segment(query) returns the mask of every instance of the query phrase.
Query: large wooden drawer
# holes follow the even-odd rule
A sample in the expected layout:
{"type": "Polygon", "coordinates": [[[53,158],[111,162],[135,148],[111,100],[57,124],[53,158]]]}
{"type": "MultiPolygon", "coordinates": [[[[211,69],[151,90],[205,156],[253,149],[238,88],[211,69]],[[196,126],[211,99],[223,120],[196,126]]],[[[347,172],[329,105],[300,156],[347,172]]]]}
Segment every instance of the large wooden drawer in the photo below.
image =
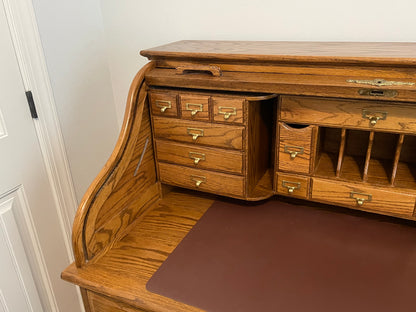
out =
{"type": "Polygon", "coordinates": [[[243,143],[244,127],[242,126],[221,125],[195,121],[191,121],[159,117],[153,117],[155,137],[165,139],[197,144],[240,150],[243,148],[243,143]]]}
{"type": "Polygon", "coordinates": [[[179,186],[191,189],[235,197],[240,197],[244,196],[244,191],[245,187],[244,182],[244,177],[208,171],[206,170],[195,169],[181,166],[163,163],[159,163],[160,182],[168,184],[179,186]]]}
{"type": "Polygon", "coordinates": [[[318,124],[324,126],[328,126],[345,127],[372,130],[380,130],[410,133],[416,133],[416,105],[399,103],[393,104],[389,104],[379,101],[353,100],[295,96],[281,96],[280,119],[286,122],[310,124],[318,124]]]}
{"type": "Polygon", "coordinates": [[[176,142],[157,140],[156,143],[157,157],[158,161],[172,163],[200,169],[208,169],[237,174],[243,174],[243,153],[240,151],[226,150],[207,147],[201,147],[193,145],[176,143],[176,142]]]}
{"type": "Polygon", "coordinates": [[[313,178],[312,190],[312,194],[311,198],[314,200],[331,204],[337,204],[348,207],[375,212],[411,217],[414,211],[416,195],[398,192],[395,190],[391,190],[372,187],[340,181],[333,181],[317,178],[313,178]]]}
{"type": "Polygon", "coordinates": [[[311,147],[312,137],[314,126],[309,126],[305,128],[294,128],[284,123],[280,122],[279,125],[279,162],[278,164],[279,170],[295,172],[308,174],[310,171],[311,147]]]}

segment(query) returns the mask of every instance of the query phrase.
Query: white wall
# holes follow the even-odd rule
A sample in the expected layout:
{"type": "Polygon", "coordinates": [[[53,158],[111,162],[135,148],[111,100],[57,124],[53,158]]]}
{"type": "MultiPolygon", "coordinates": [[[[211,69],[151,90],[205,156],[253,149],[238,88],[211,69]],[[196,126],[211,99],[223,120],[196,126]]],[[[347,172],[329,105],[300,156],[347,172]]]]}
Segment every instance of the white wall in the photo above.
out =
{"type": "Polygon", "coordinates": [[[78,202],[81,199],[87,188],[103,166],[113,150],[119,132],[114,103],[106,47],[104,40],[102,18],[99,0],[74,0],[70,1],[54,0],[33,0],[38,25],[59,118],[63,134],[66,150],[70,165],[78,202]]]}
{"type": "Polygon", "coordinates": [[[155,0],[149,1],[127,0],[120,1],[112,0],[101,0],[101,4],[108,47],[113,88],[119,123],[124,113],[124,104],[130,82],[137,70],[146,63],[146,59],[137,54],[140,50],[179,40],[190,39],[253,40],[357,41],[416,41],[416,0],[349,0],[345,1],[327,0],[266,0],[262,1],[244,0],[175,0],[155,0]]]}

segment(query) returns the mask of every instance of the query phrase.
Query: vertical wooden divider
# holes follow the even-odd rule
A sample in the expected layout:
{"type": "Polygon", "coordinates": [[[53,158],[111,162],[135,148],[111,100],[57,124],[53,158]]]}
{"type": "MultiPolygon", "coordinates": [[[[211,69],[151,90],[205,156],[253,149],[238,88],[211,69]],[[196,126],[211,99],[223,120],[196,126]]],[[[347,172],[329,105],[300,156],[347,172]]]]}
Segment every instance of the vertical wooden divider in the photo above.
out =
{"type": "Polygon", "coordinates": [[[336,177],[340,177],[342,167],[344,156],[346,143],[347,137],[347,131],[344,127],[341,132],[341,139],[339,151],[338,160],[336,171],[336,177]]]}
{"type": "Polygon", "coordinates": [[[391,186],[394,186],[395,182],[396,175],[397,173],[398,165],[400,158],[402,148],[404,140],[404,134],[400,134],[396,147],[395,155],[394,160],[391,176],[390,182],[391,186]]]}
{"type": "Polygon", "coordinates": [[[369,140],[368,145],[365,162],[363,173],[363,182],[367,182],[368,178],[368,174],[369,166],[371,158],[371,154],[374,141],[374,131],[371,131],[369,135],[369,140]]]}

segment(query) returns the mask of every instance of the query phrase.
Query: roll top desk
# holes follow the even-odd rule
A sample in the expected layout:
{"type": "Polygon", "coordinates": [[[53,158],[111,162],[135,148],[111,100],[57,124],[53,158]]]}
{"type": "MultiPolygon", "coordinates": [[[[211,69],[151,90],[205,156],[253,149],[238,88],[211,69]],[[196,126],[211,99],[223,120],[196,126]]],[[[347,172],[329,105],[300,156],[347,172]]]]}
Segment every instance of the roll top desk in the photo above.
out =
{"type": "Polygon", "coordinates": [[[210,205],[217,195],[248,201],[257,201],[279,196],[349,208],[416,221],[416,43],[361,43],[261,42],[182,41],[140,52],[151,61],[139,71],[130,88],[124,121],[118,142],[110,159],[87,191],[78,210],[73,229],[73,245],[75,262],[62,273],[63,278],[80,286],[86,308],[90,311],[200,311],[196,308],[147,292],[145,283],[210,205]],[[173,212],[192,219],[181,229],[177,224],[163,232],[163,209],[172,209],[179,203],[182,208],[173,212]],[[159,241],[152,241],[151,232],[158,228],[159,241]]]}

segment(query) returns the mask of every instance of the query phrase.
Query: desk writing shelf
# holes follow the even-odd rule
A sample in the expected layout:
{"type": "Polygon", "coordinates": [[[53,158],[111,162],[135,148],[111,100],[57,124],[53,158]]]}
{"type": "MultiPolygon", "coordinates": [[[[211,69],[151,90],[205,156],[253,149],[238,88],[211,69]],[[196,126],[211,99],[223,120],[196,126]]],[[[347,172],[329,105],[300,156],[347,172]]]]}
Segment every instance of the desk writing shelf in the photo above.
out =
{"type": "Polygon", "coordinates": [[[75,262],[63,272],[63,278],[81,286],[86,311],[201,311],[197,308],[148,292],[145,283],[218,196],[247,201],[297,199],[310,206],[324,204],[343,207],[416,221],[416,43],[345,43],[182,41],[140,52],[151,61],[141,69],[133,80],[128,96],[125,117],[118,142],[107,163],[88,189],[78,209],[73,228],[73,245],[75,262]],[[173,231],[167,224],[176,224],[169,217],[185,220],[173,231]]]}

